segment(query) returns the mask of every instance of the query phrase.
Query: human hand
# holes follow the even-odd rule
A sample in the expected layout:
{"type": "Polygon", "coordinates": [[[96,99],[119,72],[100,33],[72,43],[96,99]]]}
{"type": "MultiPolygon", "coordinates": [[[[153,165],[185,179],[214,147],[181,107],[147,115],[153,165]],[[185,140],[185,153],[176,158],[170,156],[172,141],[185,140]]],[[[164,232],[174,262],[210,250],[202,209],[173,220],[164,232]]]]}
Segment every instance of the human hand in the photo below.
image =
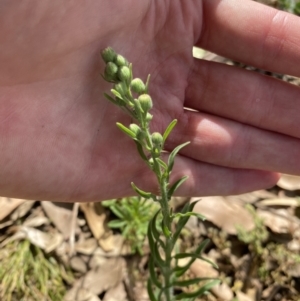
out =
{"type": "Polygon", "coordinates": [[[300,108],[300,88],[236,68],[192,58],[192,46],[197,45],[228,57],[266,69],[300,76],[300,49],[299,18],[274,10],[251,1],[219,0],[133,1],[60,1],[56,3],[46,0],[38,4],[32,0],[23,1],[21,6],[17,1],[0,0],[0,114],[1,118],[0,135],[0,195],[13,197],[67,201],[94,201],[119,197],[132,194],[130,183],[132,181],[145,190],[156,190],[154,179],[136,153],[135,145],[116,128],[115,122],[130,123],[130,119],[107,101],[102,94],[111,87],[98,75],[103,69],[99,55],[101,49],[110,45],[133,62],[135,75],[144,79],[151,72],[150,92],[154,102],[154,123],[157,130],[162,131],[172,119],[178,119],[178,123],[166,146],[168,151],[184,141],[192,141],[177,159],[173,173],[174,179],[186,173],[190,178],[177,192],[183,195],[211,195],[240,193],[273,185],[278,179],[278,172],[300,174],[300,165],[297,160],[300,149],[300,131],[297,112],[300,108]]]}

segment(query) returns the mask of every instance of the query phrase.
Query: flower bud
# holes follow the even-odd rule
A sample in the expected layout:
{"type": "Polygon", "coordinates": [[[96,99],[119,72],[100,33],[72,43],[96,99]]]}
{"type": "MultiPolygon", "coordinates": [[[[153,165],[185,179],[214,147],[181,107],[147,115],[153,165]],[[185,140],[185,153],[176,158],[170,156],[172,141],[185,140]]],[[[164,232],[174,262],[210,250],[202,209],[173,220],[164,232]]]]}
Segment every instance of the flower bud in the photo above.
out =
{"type": "Polygon", "coordinates": [[[121,83],[118,83],[114,85],[114,89],[118,92],[123,96],[124,95],[126,95],[127,91],[127,87],[123,82],[119,82],[121,83]]]}
{"type": "Polygon", "coordinates": [[[136,138],[140,141],[141,141],[145,138],[145,134],[138,125],[134,124],[130,124],[129,128],[136,134],[136,138]]]}
{"type": "Polygon", "coordinates": [[[146,121],[149,122],[152,120],[153,116],[152,114],[148,113],[146,115],[146,121]]]}
{"type": "Polygon", "coordinates": [[[141,79],[137,78],[136,78],[131,81],[131,87],[132,91],[137,93],[140,94],[144,93],[146,88],[145,85],[141,79]]]}
{"type": "Polygon", "coordinates": [[[151,139],[154,146],[160,149],[162,148],[163,140],[163,138],[161,134],[157,132],[155,132],[151,135],[151,139]]]}
{"type": "Polygon", "coordinates": [[[105,49],[101,51],[101,55],[103,59],[106,63],[111,62],[113,62],[116,57],[116,53],[115,52],[111,47],[109,47],[105,48],[105,49]]]}
{"type": "Polygon", "coordinates": [[[111,76],[111,77],[115,75],[118,71],[118,69],[117,65],[113,64],[115,63],[109,62],[108,62],[105,68],[105,75],[111,76]]]}
{"type": "Polygon", "coordinates": [[[130,124],[129,129],[130,127],[130,130],[134,132],[136,135],[141,132],[141,128],[136,124],[130,124]]]}
{"type": "Polygon", "coordinates": [[[126,66],[123,66],[119,68],[118,72],[118,76],[121,81],[128,82],[130,81],[131,75],[130,69],[126,66]]]}
{"type": "Polygon", "coordinates": [[[120,67],[123,66],[127,66],[128,64],[127,60],[121,55],[119,54],[117,54],[114,61],[116,65],[120,67]]]}
{"type": "Polygon", "coordinates": [[[149,111],[152,107],[153,106],[151,97],[149,97],[151,96],[147,94],[143,94],[138,97],[138,102],[139,100],[142,109],[145,113],[149,111]]]}

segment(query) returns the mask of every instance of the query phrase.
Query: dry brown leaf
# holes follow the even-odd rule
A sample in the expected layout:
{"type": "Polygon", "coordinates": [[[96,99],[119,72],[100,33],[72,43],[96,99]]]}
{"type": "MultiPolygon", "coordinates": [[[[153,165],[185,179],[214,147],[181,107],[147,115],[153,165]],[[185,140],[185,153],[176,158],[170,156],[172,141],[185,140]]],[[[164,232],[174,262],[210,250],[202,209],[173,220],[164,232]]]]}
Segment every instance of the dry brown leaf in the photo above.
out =
{"type": "Polygon", "coordinates": [[[30,217],[25,220],[23,224],[23,226],[31,227],[35,228],[40,227],[43,225],[49,224],[49,219],[47,217],[43,216],[36,216],[34,217],[30,217]]]}
{"type": "Polygon", "coordinates": [[[83,211],[89,226],[94,237],[98,240],[106,233],[110,231],[111,231],[106,225],[106,216],[105,209],[101,204],[97,203],[80,203],[80,207],[82,211],[83,211]]]}
{"type": "MultiPolygon", "coordinates": [[[[237,226],[242,226],[246,231],[252,230],[255,226],[253,219],[251,215],[240,203],[227,200],[226,198],[219,196],[213,197],[204,197],[196,204],[194,208],[194,212],[201,214],[209,221],[210,221],[226,232],[230,234],[237,235],[237,226]]],[[[198,200],[197,198],[192,198],[191,201],[198,200]]]]}
{"type": "MultiPolygon", "coordinates": [[[[115,238],[111,231],[109,234],[110,235],[104,235],[100,238],[98,242],[100,246],[105,252],[109,252],[113,251],[116,247],[115,238]]],[[[124,244],[124,239],[123,242],[124,244]]]]}
{"type": "MultiPolygon", "coordinates": [[[[202,260],[198,259],[196,259],[192,265],[191,264],[190,270],[195,277],[204,277],[217,278],[219,275],[218,271],[215,269],[214,269],[212,265],[202,260]]],[[[179,260],[179,266],[184,266],[189,260],[190,259],[186,259],[182,260],[179,260]]]]}
{"type": "Polygon", "coordinates": [[[133,288],[129,287],[127,287],[127,290],[132,290],[131,294],[133,295],[131,297],[130,295],[130,300],[146,301],[150,301],[146,286],[145,285],[145,284],[140,281],[135,281],[134,286],[133,288]]]}
{"type": "Polygon", "coordinates": [[[0,214],[0,221],[4,219],[6,217],[12,212],[19,206],[27,200],[21,199],[16,199],[12,198],[0,197],[0,209],[1,207],[0,214]]]}
{"type": "Polygon", "coordinates": [[[112,235],[107,237],[107,239],[100,239],[99,242],[100,247],[99,248],[98,243],[95,238],[81,239],[75,243],[75,248],[76,252],[86,255],[93,255],[109,257],[124,256],[132,254],[131,248],[128,244],[124,243],[124,238],[121,234],[112,235]]]}
{"type": "Polygon", "coordinates": [[[225,199],[229,201],[232,201],[244,203],[248,203],[252,204],[256,202],[261,199],[266,199],[275,198],[276,196],[277,195],[272,193],[265,190],[257,190],[259,191],[255,191],[243,194],[230,196],[226,196],[225,199]]]}
{"type": "MultiPolygon", "coordinates": [[[[13,224],[14,222],[12,220],[8,220],[8,221],[1,223],[0,224],[0,230],[9,226],[13,224]]],[[[1,238],[0,240],[1,242],[1,238]]]]}
{"type": "Polygon", "coordinates": [[[75,250],[80,253],[83,254],[87,255],[91,255],[97,248],[98,244],[96,240],[97,239],[91,238],[81,241],[79,241],[75,243],[75,250]]]}
{"type": "Polygon", "coordinates": [[[117,286],[123,280],[125,264],[125,260],[119,257],[117,258],[110,258],[106,260],[103,264],[95,269],[90,270],[87,274],[75,282],[75,283],[71,290],[65,295],[65,300],[73,300],[71,301],[78,300],[75,298],[78,293],[80,289],[84,288],[89,292],[95,295],[98,295],[113,287],[117,286]]]}
{"type": "Polygon", "coordinates": [[[65,295],[63,300],[66,301],[101,301],[101,299],[95,294],[91,293],[88,289],[83,288],[79,288],[75,291],[70,291],[65,295]]]}
{"type": "Polygon", "coordinates": [[[280,188],[290,190],[292,191],[296,190],[300,190],[300,176],[296,176],[283,174],[280,179],[278,183],[277,184],[280,188]]]}
{"type": "Polygon", "coordinates": [[[254,299],[251,297],[240,291],[238,291],[237,293],[236,291],[236,296],[238,300],[239,301],[255,301],[256,299],[256,298],[254,299]]]}
{"type": "Polygon", "coordinates": [[[54,250],[59,246],[60,246],[63,241],[63,238],[61,234],[57,232],[52,234],[46,233],[34,228],[23,225],[16,228],[18,229],[14,235],[10,236],[6,239],[0,244],[0,248],[2,248],[9,243],[16,240],[27,239],[33,244],[42,249],[46,252],[50,252],[54,250]]]}
{"type": "Polygon", "coordinates": [[[287,210],[283,209],[276,209],[278,210],[273,209],[272,211],[268,210],[257,209],[256,213],[259,217],[263,219],[265,225],[269,227],[274,233],[286,233],[293,234],[295,231],[300,225],[298,219],[290,214],[287,210]]]}
{"type": "Polygon", "coordinates": [[[99,244],[103,251],[106,252],[107,256],[117,256],[121,255],[123,256],[127,255],[132,254],[132,250],[130,245],[125,243],[124,237],[120,234],[116,234],[114,235],[110,235],[106,237],[104,237],[99,240],[99,244]]]}
{"type": "Polygon", "coordinates": [[[70,265],[72,269],[83,274],[84,272],[85,274],[87,270],[87,266],[83,259],[79,256],[75,256],[70,259],[70,265]]]}
{"type": "Polygon", "coordinates": [[[224,283],[217,285],[212,288],[211,291],[214,295],[218,297],[219,300],[226,301],[230,301],[233,299],[234,295],[232,291],[229,286],[225,283],[224,283]]]}
{"type": "MultiPolygon", "coordinates": [[[[213,268],[212,265],[202,260],[198,259],[196,259],[194,263],[191,265],[190,270],[195,277],[205,278],[204,277],[218,278],[219,274],[218,271],[213,268]]],[[[222,300],[227,301],[232,300],[233,298],[233,293],[229,286],[227,284],[223,283],[219,285],[217,285],[211,289],[211,292],[216,296],[222,300]]],[[[180,265],[184,265],[185,262],[180,262],[180,265]]]]}
{"type": "Polygon", "coordinates": [[[125,288],[123,283],[121,281],[118,285],[109,289],[108,290],[105,294],[103,301],[127,301],[127,296],[125,288]]]}
{"type": "Polygon", "coordinates": [[[11,215],[12,220],[16,221],[16,220],[21,218],[25,216],[31,209],[35,203],[37,201],[31,201],[27,200],[19,206],[18,207],[11,215]]]}
{"type": "Polygon", "coordinates": [[[106,262],[107,259],[108,258],[101,255],[94,254],[91,258],[88,263],[90,269],[95,269],[102,265],[106,262]]]}
{"type": "Polygon", "coordinates": [[[292,207],[296,207],[300,206],[300,201],[294,198],[290,198],[284,197],[282,198],[278,198],[268,199],[260,201],[259,202],[258,204],[262,206],[279,206],[292,207]]]}
{"type": "Polygon", "coordinates": [[[63,240],[63,236],[59,233],[58,232],[50,234],[51,233],[46,233],[34,228],[25,226],[21,226],[19,230],[19,232],[25,234],[25,238],[26,238],[33,244],[42,249],[46,252],[50,252],[54,250],[61,244],[63,240]]]}
{"type": "Polygon", "coordinates": [[[47,201],[43,201],[42,200],[41,205],[46,214],[58,230],[63,234],[64,238],[68,238],[70,237],[71,229],[72,213],[72,209],[74,204],[66,203],[58,203],[47,201]]]}

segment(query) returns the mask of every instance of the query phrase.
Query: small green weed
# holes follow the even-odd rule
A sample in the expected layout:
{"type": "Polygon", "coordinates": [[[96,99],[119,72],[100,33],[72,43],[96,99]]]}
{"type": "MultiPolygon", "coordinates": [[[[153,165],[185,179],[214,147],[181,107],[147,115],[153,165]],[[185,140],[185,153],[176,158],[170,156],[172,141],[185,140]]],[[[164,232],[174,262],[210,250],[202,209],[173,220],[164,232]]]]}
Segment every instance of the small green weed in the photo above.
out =
{"type": "Polygon", "coordinates": [[[300,15],[300,1],[294,0],[278,0],[280,8],[288,12],[298,15],[300,15]]]}
{"type": "Polygon", "coordinates": [[[105,201],[101,203],[104,206],[109,208],[114,214],[118,219],[111,220],[108,224],[108,226],[113,229],[119,229],[121,232],[125,240],[131,247],[133,253],[138,252],[141,256],[143,252],[142,249],[145,239],[147,236],[148,225],[155,212],[158,210],[158,205],[152,201],[144,199],[140,197],[132,197],[128,198],[118,199],[105,201]]]}
{"type": "Polygon", "coordinates": [[[241,227],[237,227],[238,235],[239,240],[249,245],[249,247],[250,251],[259,256],[263,254],[264,250],[264,248],[263,244],[266,240],[268,237],[268,232],[266,228],[262,219],[258,217],[255,211],[254,207],[247,203],[246,208],[250,213],[253,217],[255,226],[253,230],[249,231],[246,230],[241,227]]]}
{"type": "Polygon", "coordinates": [[[31,244],[27,239],[23,241],[15,241],[0,250],[0,299],[4,301],[38,301],[42,300],[47,301],[61,301],[66,291],[64,280],[72,281],[72,275],[63,268],[52,255],[45,255],[43,251],[37,247],[31,244]]]}

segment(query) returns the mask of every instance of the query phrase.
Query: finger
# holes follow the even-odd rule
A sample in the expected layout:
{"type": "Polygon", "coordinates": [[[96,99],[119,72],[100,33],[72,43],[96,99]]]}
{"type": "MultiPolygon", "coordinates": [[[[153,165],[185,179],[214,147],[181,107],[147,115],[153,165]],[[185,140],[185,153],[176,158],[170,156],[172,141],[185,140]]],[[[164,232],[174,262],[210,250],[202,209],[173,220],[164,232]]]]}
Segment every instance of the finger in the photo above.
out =
{"type": "MultiPolygon", "coordinates": [[[[201,162],[182,156],[177,156],[175,160],[175,165],[171,177],[170,183],[172,184],[183,176],[188,176],[188,180],[176,191],[176,195],[187,196],[228,195],[245,193],[247,192],[274,186],[279,179],[279,174],[261,171],[227,168],[201,162]]],[[[158,192],[156,182],[152,174],[148,173],[140,174],[135,178],[135,183],[146,189],[151,190],[156,194],[158,192]]]]}
{"type": "Polygon", "coordinates": [[[300,163],[299,159],[300,147],[300,142],[298,139],[272,132],[263,130],[226,119],[198,112],[186,111],[178,123],[166,146],[169,150],[173,148],[177,145],[185,141],[191,141],[190,145],[183,149],[182,154],[195,160],[233,168],[255,169],[300,175],[300,163]]]}
{"type": "Polygon", "coordinates": [[[201,38],[196,44],[199,46],[229,58],[259,67],[263,69],[298,76],[300,76],[300,70],[299,66],[300,56],[300,18],[296,16],[271,8],[253,1],[229,0],[203,0],[204,8],[203,16],[204,18],[204,26],[201,38]]]}
{"type": "Polygon", "coordinates": [[[300,138],[299,116],[300,108],[300,88],[282,81],[266,76],[244,70],[239,68],[212,62],[195,60],[194,66],[189,77],[186,92],[185,106],[197,110],[202,111],[268,130],[300,138]]]}

